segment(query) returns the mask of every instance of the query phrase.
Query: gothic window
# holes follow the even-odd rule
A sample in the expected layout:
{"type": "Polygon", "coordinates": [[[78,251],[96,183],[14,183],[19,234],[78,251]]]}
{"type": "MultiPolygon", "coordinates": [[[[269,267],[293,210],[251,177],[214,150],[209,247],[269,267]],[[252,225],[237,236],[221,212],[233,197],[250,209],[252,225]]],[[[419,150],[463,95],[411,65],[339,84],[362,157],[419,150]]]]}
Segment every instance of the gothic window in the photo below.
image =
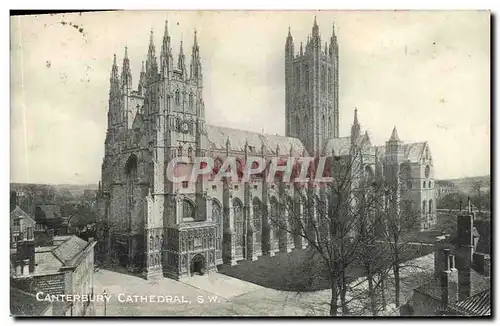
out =
{"type": "Polygon", "coordinates": [[[309,136],[307,132],[308,128],[308,117],[309,116],[305,115],[304,120],[303,129],[301,130],[304,130],[303,134],[306,139],[306,143],[307,141],[307,137],[309,136]]]}
{"type": "Polygon", "coordinates": [[[175,93],[175,103],[176,105],[180,105],[180,94],[179,90],[176,90],[175,93]]]}
{"type": "Polygon", "coordinates": [[[425,168],[425,178],[429,178],[430,172],[430,167],[427,165],[425,168]]]}
{"type": "Polygon", "coordinates": [[[297,67],[296,72],[296,88],[298,92],[300,89],[300,67],[297,67]]]}
{"type": "Polygon", "coordinates": [[[331,138],[332,136],[332,128],[331,117],[329,117],[328,120],[328,137],[331,138]]]}
{"type": "Polygon", "coordinates": [[[433,204],[432,200],[433,199],[429,200],[429,206],[428,204],[429,208],[428,208],[429,210],[429,214],[432,214],[433,206],[432,208],[433,204]]]}
{"type": "Polygon", "coordinates": [[[425,214],[427,210],[427,203],[425,199],[422,203],[422,212],[425,214]]]}
{"type": "Polygon", "coordinates": [[[212,216],[214,220],[216,223],[216,238],[215,236],[216,244],[216,250],[220,250],[222,249],[223,229],[223,222],[222,211],[221,207],[217,201],[213,199],[212,204],[212,216]]]}
{"type": "Polygon", "coordinates": [[[193,203],[190,201],[185,199],[184,201],[183,199],[183,220],[194,220],[195,211],[193,203]]]}
{"type": "Polygon", "coordinates": [[[423,187],[425,190],[426,185],[426,181],[423,181],[423,187]]]}
{"type": "Polygon", "coordinates": [[[133,154],[128,160],[126,166],[126,211],[128,215],[128,225],[129,231],[132,227],[132,211],[134,207],[134,196],[135,184],[137,180],[137,157],[133,154]]]}
{"type": "Polygon", "coordinates": [[[321,71],[321,91],[324,92],[326,91],[326,75],[324,67],[321,71]]]}
{"type": "Polygon", "coordinates": [[[192,108],[193,108],[193,95],[191,92],[189,95],[189,107],[192,108]]]}
{"type": "Polygon", "coordinates": [[[295,123],[296,135],[298,137],[300,137],[300,121],[298,116],[296,116],[295,121],[296,119],[295,123]]]}
{"type": "Polygon", "coordinates": [[[304,75],[305,87],[305,91],[308,92],[309,90],[309,69],[307,65],[304,68],[304,75]]]}
{"type": "Polygon", "coordinates": [[[243,244],[244,229],[244,225],[243,206],[241,202],[238,198],[234,198],[233,201],[234,220],[235,238],[236,236],[235,242],[236,246],[241,247],[243,244]]]}
{"type": "Polygon", "coordinates": [[[365,177],[367,180],[371,180],[372,179],[374,175],[373,171],[371,167],[367,165],[365,168],[365,177]]]}
{"type": "Polygon", "coordinates": [[[325,137],[325,130],[326,122],[325,117],[326,116],[322,115],[321,126],[321,135],[324,139],[325,137]]]}
{"type": "Polygon", "coordinates": [[[329,68],[329,74],[328,78],[329,92],[332,93],[333,91],[333,77],[332,68],[329,68]]]}
{"type": "Polygon", "coordinates": [[[261,221],[262,217],[262,206],[261,202],[259,198],[255,197],[253,200],[253,227],[254,225],[256,243],[259,244],[261,243],[261,231],[262,225],[261,221]]]}
{"type": "Polygon", "coordinates": [[[155,244],[155,250],[159,250],[160,248],[160,242],[159,237],[160,236],[156,235],[155,244]]]}
{"type": "Polygon", "coordinates": [[[277,239],[276,225],[278,220],[278,214],[279,212],[278,203],[275,197],[272,197],[270,203],[270,221],[269,221],[271,232],[271,236],[272,236],[271,240],[273,240],[277,239]]]}
{"type": "Polygon", "coordinates": [[[154,242],[152,234],[150,237],[149,246],[149,250],[153,250],[154,242]]]}

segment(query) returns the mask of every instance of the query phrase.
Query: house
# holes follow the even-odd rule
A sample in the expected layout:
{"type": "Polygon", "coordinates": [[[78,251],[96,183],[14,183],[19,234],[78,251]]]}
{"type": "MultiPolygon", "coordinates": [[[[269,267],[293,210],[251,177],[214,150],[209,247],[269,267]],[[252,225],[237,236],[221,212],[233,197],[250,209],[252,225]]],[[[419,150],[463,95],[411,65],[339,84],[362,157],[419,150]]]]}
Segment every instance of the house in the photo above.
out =
{"type": "Polygon", "coordinates": [[[450,316],[454,315],[477,316],[491,316],[490,300],[491,292],[490,265],[490,254],[476,251],[479,241],[479,233],[474,225],[474,214],[470,210],[457,216],[457,232],[455,237],[444,236],[437,238],[434,247],[434,279],[427,283],[414,289],[412,298],[401,309],[401,315],[424,316],[450,316]]]}
{"type": "Polygon", "coordinates": [[[48,301],[43,301],[37,300],[36,296],[34,295],[12,287],[10,287],[10,309],[11,315],[16,317],[19,316],[26,317],[49,316],[53,316],[53,304],[48,301]]]}
{"type": "MultiPolygon", "coordinates": [[[[11,286],[19,290],[35,295],[61,295],[68,294],[93,297],[94,251],[95,241],[91,237],[88,242],[72,234],[72,236],[55,236],[52,241],[52,245],[34,248],[34,240],[28,245],[18,245],[18,250],[26,246],[30,248],[21,258],[25,260],[11,259],[11,286]]],[[[94,309],[93,302],[86,301],[62,302],[54,302],[53,311],[53,316],[85,316],[94,315],[94,309]]]]}

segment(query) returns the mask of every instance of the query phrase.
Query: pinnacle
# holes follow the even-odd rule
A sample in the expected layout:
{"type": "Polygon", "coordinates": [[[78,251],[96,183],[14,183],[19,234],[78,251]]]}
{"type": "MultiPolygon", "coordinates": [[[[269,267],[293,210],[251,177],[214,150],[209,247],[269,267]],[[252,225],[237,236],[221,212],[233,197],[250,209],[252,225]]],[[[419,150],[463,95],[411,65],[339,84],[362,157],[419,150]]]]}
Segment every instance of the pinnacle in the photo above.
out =
{"type": "Polygon", "coordinates": [[[394,126],[390,139],[391,140],[399,141],[401,139],[399,139],[396,126],[394,126]]]}

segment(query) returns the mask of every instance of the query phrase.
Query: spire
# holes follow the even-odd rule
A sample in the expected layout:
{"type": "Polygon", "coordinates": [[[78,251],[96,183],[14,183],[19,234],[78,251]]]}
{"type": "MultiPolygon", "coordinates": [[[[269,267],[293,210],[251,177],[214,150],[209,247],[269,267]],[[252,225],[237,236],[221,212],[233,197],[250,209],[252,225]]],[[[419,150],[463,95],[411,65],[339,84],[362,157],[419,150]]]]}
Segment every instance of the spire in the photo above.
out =
{"type": "Polygon", "coordinates": [[[191,59],[190,72],[190,77],[192,80],[196,80],[200,85],[202,81],[202,72],[201,61],[199,52],[199,48],[197,40],[197,32],[195,29],[194,33],[194,37],[192,51],[191,59]]]}
{"type": "Polygon", "coordinates": [[[184,74],[186,70],[185,63],[185,56],[183,50],[183,42],[181,39],[180,46],[180,50],[178,58],[177,68],[182,71],[183,75],[184,74]]]}
{"type": "Polygon", "coordinates": [[[150,39],[148,51],[148,54],[146,62],[146,72],[147,78],[149,83],[156,81],[158,76],[158,68],[156,56],[155,51],[155,47],[153,37],[154,37],[153,30],[151,30],[150,35],[150,39]]]}
{"type": "Polygon", "coordinates": [[[166,78],[168,76],[168,72],[172,70],[172,67],[173,61],[170,43],[170,37],[168,31],[168,20],[165,20],[165,27],[163,39],[161,52],[160,63],[161,74],[162,78],[166,78]]]}
{"type": "Polygon", "coordinates": [[[111,71],[110,80],[111,83],[116,82],[118,82],[118,69],[116,59],[116,54],[114,54],[114,57],[111,71]]]}
{"type": "Polygon", "coordinates": [[[354,113],[354,120],[353,124],[351,128],[351,142],[356,142],[359,140],[360,132],[360,125],[358,119],[357,112],[357,108],[355,108],[354,113]]]}
{"type": "Polygon", "coordinates": [[[141,96],[143,96],[145,95],[146,79],[146,74],[145,70],[144,61],[142,61],[141,73],[140,74],[139,80],[138,91],[141,96]]]}
{"type": "Polygon", "coordinates": [[[314,22],[312,30],[313,36],[313,38],[319,37],[319,28],[317,24],[316,17],[315,15],[314,17],[314,22]]]}
{"type": "Polygon", "coordinates": [[[390,139],[390,141],[400,141],[400,139],[399,139],[397,131],[396,126],[394,126],[390,139]]]}
{"type": "Polygon", "coordinates": [[[294,50],[293,39],[291,33],[290,27],[289,26],[288,33],[286,40],[285,49],[286,57],[289,58],[293,58],[294,56],[294,50]]]}
{"type": "Polygon", "coordinates": [[[125,45],[125,51],[122,68],[121,79],[121,86],[124,93],[128,93],[127,92],[132,90],[132,77],[130,65],[130,61],[128,57],[127,45],[126,47],[125,45]]]}

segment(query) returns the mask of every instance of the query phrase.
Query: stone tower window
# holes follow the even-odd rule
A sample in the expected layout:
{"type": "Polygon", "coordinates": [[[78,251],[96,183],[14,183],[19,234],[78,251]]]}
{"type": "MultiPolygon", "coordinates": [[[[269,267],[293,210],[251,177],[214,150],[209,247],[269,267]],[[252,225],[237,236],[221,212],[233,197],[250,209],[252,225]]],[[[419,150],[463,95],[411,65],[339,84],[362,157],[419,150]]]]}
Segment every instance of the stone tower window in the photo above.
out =
{"type": "Polygon", "coordinates": [[[427,210],[427,203],[425,199],[422,203],[422,212],[425,214],[427,210]]]}
{"type": "Polygon", "coordinates": [[[256,243],[260,243],[261,241],[261,231],[262,225],[261,221],[262,215],[262,205],[260,199],[256,197],[254,197],[253,202],[253,224],[255,231],[256,239],[256,243]]]}
{"type": "Polygon", "coordinates": [[[305,91],[308,92],[309,90],[309,69],[307,65],[304,68],[304,73],[305,87],[305,91]]]}
{"type": "Polygon", "coordinates": [[[183,220],[190,220],[194,219],[194,211],[195,211],[193,203],[190,201],[185,199],[184,201],[183,199],[183,220]]]}
{"type": "Polygon", "coordinates": [[[179,90],[176,90],[175,93],[175,103],[176,105],[180,105],[180,94],[179,90]]]}
{"type": "Polygon", "coordinates": [[[296,88],[298,92],[300,89],[300,67],[297,67],[296,72],[296,88]]]}
{"type": "Polygon", "coordinates": [[[243,214],[243,206],[241,202],[238,198],[234,198],[233,201],[234,221],[235,237],[236,235],[235,242],[236,246],[241,247],[243,244],[243,221],[244,223],[243,214]]]}
{"type": "Polygon", "coordinates": [[[430,167],[427,165],[425,168],[425,178],[429,178],[430,172],[430,167]]]}
{"type": "Polygon", "coordinates": [[[298,137],[300,136],[300,120],[298,116],[296,116],[296,120],[295,125],[297,138],[298,137]]]}
{"type": "Polygon", "coordinates": [[[321,91],[324,92],[326,91],[326,75],[324,67],[321,71],[321,91]]]}
{"type": "Polygon", "coordinates": [[[331,94],[333,91],[333,85],[334,81],[333,80],[333,75],[332,70],[333,69],[329,68],[329,74],[328,78],[329,90],[331,94]]]}
{"type": "Polygon", "coordinates": [[[192,108],[193,108],[193,95],[191,92],[189,95],[189,107],[192,108]]]}
{"type": "Polygon", "coordinates": [[[125,168],[126,176],[126,192],[127,198],[126,205],[127,209],[126,211],[128,215],[128,229],[131,230],[132,228],[132,211],[134,207],[134,200],[135,184],[137,180],[137,158],[135,155],[131,155],[128,160],[125,168]]]}

